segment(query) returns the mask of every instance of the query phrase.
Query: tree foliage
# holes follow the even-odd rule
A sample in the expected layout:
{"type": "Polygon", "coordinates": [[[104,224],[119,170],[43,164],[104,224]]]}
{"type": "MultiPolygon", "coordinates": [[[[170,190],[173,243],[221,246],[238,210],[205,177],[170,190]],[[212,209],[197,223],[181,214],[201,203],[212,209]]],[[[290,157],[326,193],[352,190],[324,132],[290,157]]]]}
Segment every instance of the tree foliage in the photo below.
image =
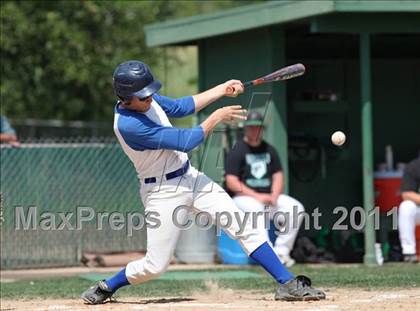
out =
{"type": "Polygon", "coordinates": [[[113,105],[112,72],[117,64],[128,59],[141,59],[153,66],[157,64],[162,57],[162,50],[146,48],[143,25],[169,19],[213,11],[237,5],[245,2],[222,1],[93,1],[73,0],[75,1],[1,1],[1,103],[2,113],[14,118],[42,118],[92,120],[108,120],[113,112],[109,107],[113,105]]]}

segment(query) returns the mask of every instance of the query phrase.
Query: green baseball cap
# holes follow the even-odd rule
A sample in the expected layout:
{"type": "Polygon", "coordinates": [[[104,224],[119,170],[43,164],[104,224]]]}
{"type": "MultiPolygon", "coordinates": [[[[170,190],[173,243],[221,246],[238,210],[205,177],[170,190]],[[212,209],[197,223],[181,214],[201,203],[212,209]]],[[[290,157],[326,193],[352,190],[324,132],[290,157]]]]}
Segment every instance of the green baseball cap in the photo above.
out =
{"type": "Polygon", "coordinates": [[[259,112],[255,111],[251,111],[248,115],[244,125],[247,126],[264,126],[264,121],[263,117],[259,112]]]}

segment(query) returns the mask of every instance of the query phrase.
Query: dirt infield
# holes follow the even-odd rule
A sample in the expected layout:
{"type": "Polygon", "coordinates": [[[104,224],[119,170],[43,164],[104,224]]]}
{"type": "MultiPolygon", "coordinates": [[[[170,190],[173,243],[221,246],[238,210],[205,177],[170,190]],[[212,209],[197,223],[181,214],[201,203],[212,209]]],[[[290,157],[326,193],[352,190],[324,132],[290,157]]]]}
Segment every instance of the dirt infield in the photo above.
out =
{"type": "Polygon", "coordinates": [[[117,298],[116,302],[95,306],[85,305],[82,301],[65,299],[61,300],[3,300],[1,304],[1,310],[37,310],[41,311],[48,310],[152,310],[169,310],[173,311],[196,310],[202,311],[217,310],[288,310],[321,311],[358,310],[362,311],[407,310],[420,310],[420,289],[402,290],[377,290],[373,291],[353,289],[327,289],[327,300],[318,302],[274,302],[272,294],[260,294],[247,291],[236,291],[229,289],[218,288],[217,284],[209,284],[207,294],[197,293],[190,296],[159,298],[129,297],[117,298]]]}

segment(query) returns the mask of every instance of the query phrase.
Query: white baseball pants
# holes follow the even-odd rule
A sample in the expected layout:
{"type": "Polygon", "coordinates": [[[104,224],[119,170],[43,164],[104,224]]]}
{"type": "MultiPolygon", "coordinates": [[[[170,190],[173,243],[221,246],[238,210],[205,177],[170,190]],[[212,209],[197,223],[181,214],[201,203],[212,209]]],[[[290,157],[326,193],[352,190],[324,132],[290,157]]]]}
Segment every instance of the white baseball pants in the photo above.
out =
{"type": "Polygon", "coordinates": [[[303,205],[295,199],[282,193],[278,198],[276,206],[266,206],[261,202],[250,196],[243,196],[245,195],[235,196],[233,199],[238,208],[245,212],[255,213],[257,222],[257,227],[266,237],[269,241],[268,232],[269,219],[274,219],[277,223],[276,227],[280,230],[274,244],[274,251],[281,256],[289,256],[290,252],[293,248],[299,229],[304,217],[303,215],[304,209],[303,205]],[[261,213],[267,211],[269,216],[270,217],[264,217],[261,213]]]}
{"type": "Polygon", "coordinates": [[[217,212],[221,220],[222,225],[227,224],[227,216],[220,213],[225,212],[232,216],[232,224],[224,231],[232,238],[237,239],[244,250],[248,255],[266,241],[266,235],[261,234],[259,230],[253,229],[250,218],[242,227],[234,215],[235,211],[240,215],[239,219],[244,219],[243,212],[238,209],[231,198],[222,188],[203,173],[190,166],[189,170],[183,176],[168,180],[162,180],[158,178],[156,183],[148,184],[141,183],[140,193],[146,213],[155,212],[159,214],[160,225],[153,228],[147,228],[147,251],[144,258],[129,263],[126,267],[126,276],[131,285],[135,285],[156,278],[166,271],[173,254],[181,229],[177,224],[183,224],[188,218],[189,210],[197,213],[201,211],[209,213],[214,223],[217,212]],[[172,220],[176,213],[176,223],[172,220]],[[241,227],[246,228],[239,234],[241,227]]]}
{"type": "Polygon", "coordinates": [[[403,254],[416,254],[416,242],[415,231],[416,225],[420,224],[420,206],[417,206],[414,202],[409,200],[405,200],[400,204],[398,212],[398,226],[401,245],[403,254]]]}

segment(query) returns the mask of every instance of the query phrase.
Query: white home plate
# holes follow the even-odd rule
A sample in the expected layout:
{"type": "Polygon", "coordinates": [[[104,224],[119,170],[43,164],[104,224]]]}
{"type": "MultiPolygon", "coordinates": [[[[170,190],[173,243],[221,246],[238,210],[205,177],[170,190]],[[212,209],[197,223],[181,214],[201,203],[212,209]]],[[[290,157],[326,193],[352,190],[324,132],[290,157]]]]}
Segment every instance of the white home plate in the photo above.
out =
{"type": "Polygon", "coordinates": [[[394,299],[405,298],[409,296],[404,294],[398,294],[390,293],[388,294],[381,294],[377,296],[374,297],[374,300],[379,301],[387,300],[392,299],[394,299]]]}
{"type": "Polygon", "coordinates": [[[366,303],[379,302],[387,300],[392,300],[404,298],[408,298],[409,296],[405,294],[385,293],[384,294],[380,294],[371,298],[359,299],[353,300],[350,302],[355,303],[366,303]]]}

